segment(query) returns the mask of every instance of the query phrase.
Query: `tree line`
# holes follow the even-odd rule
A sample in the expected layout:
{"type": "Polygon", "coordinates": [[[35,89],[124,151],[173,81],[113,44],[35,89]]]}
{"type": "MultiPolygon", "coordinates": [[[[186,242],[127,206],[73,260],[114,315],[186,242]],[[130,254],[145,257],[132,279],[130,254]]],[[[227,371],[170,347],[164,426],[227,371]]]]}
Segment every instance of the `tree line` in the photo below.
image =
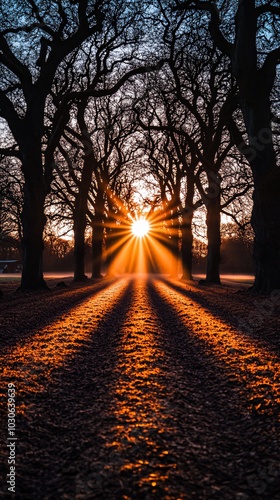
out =
{"type": "Polygon", "coordinates": [[[279,80],[278,76],[280,9],[274,1],[156,1],[19,0],[11,4],[3,0],[0,9],[0,61],[1,69],[0,106],[2,141],[0,152],[0,179],[1,233],[13,226],[21,241],[23,256],[22,289],[34,289],[46,286],[43,276],[44,233],[50,223],[74,229],[74,280],[84,280],[85,238],[90,227],[92,236],[92,277],[101,277],[102,252],[105,244],[109,262],[113,260],[131,213],[135,215],[139,209],[134,196],[138,182],[144,182],[147,195],[142,201],[161,230],[165,244],[176,258],[181,254],[184,279],[192,279],[194,229],[197,212],[203,209],[206,213],[207,255],[206,283],[220,283],[221,213],[227,214],[244,232],[251,222],[254,232],[254,250],[255,280],[253,291],[267,293],[280,287],[280,185],[278,157],[279,143],[279,80]]]}

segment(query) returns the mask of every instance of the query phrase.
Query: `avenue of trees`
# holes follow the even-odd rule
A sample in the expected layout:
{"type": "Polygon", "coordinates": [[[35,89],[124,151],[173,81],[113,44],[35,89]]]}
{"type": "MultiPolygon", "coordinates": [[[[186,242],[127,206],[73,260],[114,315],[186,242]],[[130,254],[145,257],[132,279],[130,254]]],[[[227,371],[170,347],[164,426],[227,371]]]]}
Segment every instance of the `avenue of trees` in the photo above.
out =
{"type": "Polygon", "coordinates": [[[194,244],[202,231],[207,243],[206,283],[220,283],[221,241],[221,216],[226,216],[244,236],[253,234],[255,280],[253,291],[267,293],[280,288],[280,180],[279,161],[280,111],[279,107],[280,9],[277,1],[251,0],[154,1],[102,0],[18,0],[13,3],[3,0],[0,7],[0,131],[0,240],[12,238],[21,250],[23,267],[21,289],[38,289],[46,286],[43,276],[43,248],[51,244],[55,231],[59,236],[58,255],[65,256],[69,249],[62,236],[71,230],[74,235],[74,280],[85,280],[85,255],[91,239],[92,278],[101,277],[102,256],[105,249],[109,273],[122,236],[131,216],[138,216],[141,209],[155,221],[162,241],[174,256],[174,261],[181,259],[184,279],[192,279],[194,244]]]}

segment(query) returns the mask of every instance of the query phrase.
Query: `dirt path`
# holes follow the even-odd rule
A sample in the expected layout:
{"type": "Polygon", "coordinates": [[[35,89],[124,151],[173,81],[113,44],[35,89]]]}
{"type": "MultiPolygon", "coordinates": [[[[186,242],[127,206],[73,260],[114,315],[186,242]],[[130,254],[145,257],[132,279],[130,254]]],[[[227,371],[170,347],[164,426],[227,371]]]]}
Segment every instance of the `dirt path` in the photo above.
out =
{"type": "MultiPolygon", "coordinates": [[[[1,420],[3,425],[1,447],[1,461],[4,465],[0,498],[8,498],[6,476],[8,471],[7,438],[7,383],[15,383],[17,396],[16,435],[16,498],[27,500],[55,499],[164,499],[168,500],[191,499],[280,500],[280,454],[279,423],[280,393],[279,380],[280,364],[278,346],[266,336],[262,342],[259,329],[241,331],[234,311],[242,312],[243,298],[223,289],[211,292],[177,282],[160,279],[133,278],[116,280],[96,285],[91,291],[66,292],[57,303],[54,316],[48,322],[45,316],[40,329],[24,328],[17,340],[15,332],[0,355],[2,368],[1,420]]],[[[266,320],[277,326],[278,318],[274,311],[266,320]]]]}

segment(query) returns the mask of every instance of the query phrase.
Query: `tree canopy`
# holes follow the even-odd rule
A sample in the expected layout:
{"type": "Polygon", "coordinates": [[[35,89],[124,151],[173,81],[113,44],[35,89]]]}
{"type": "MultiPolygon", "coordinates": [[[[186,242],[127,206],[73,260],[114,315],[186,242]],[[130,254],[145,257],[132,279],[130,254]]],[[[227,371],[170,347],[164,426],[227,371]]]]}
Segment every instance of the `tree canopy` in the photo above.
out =
{"type": "Polygon", "coordinates": [[[154,221],[154,236],[171,254],[176,272],[178,259],[182,260],[183,278],[192,280],[192,262],[195,233],[198,238],[203,226],[208,248],[206,282],[219,283],[221,220],[233,220],[243,234],[251,222],[254,233],[255,292],[269,293],[280,286],[280,179],[278,158],[280,113],[278,96],[280,51],[279,45],[280,9],[276,1],[180,1],[46,0],[18,0],[12,3],[3,0],[0,7],[0,112],[1,136],[0,155],[1,183],[0,187],[1,223],[0,234],[7,230],[21,242],[23,268],[21,289],[46,287],[43,276],[43,253],[46,228],[56,224],[74,234],[75,280],[84,279],[85,238],[92,232],[92,277],[99,277],[105,252],[108,272],[121,244],[121,238],[133,217],[139,216],[141,210],[154,221]]]}

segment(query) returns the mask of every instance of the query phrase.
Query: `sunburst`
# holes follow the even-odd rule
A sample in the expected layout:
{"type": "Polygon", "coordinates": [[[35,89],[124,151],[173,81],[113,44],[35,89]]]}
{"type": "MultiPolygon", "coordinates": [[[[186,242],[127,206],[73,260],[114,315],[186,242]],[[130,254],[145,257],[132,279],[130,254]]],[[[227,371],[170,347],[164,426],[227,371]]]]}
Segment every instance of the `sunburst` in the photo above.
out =
{"type": "Polygon", "coordinates": [[[141,217],[141,218],[135,220],[132,225],[132,231],[133,235],[139,238],[142,238],[148,234],[150,227],[149,223],[145,218],[141,217]]]}

